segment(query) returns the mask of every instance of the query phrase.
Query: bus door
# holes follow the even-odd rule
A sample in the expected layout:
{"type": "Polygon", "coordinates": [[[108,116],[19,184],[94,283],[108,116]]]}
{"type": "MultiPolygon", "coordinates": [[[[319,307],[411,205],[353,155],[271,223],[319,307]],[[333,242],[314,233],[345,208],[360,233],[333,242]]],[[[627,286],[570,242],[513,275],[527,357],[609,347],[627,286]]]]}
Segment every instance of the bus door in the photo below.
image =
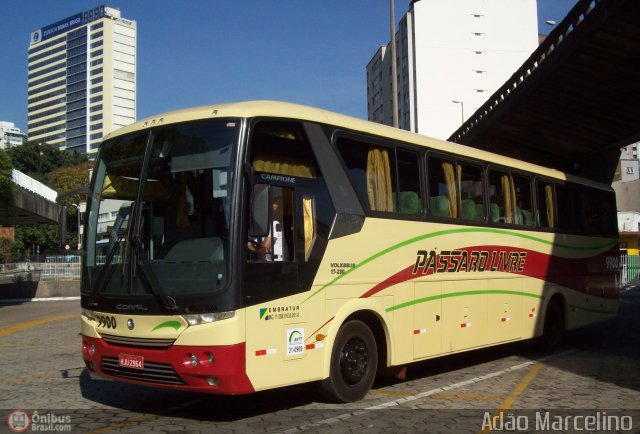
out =
{"type": "MultiPolygon", "coordinates": [[[[247,200],[245,207],[247,237],[244,260],[243,295],[246,312],[247,369],[251,379],[261,388],[302,380],[310,372],[300,369],[301,365],[322,366],[319,358],[323,352],[307,349],[315,327],[328,319],[323,317],[324,305],[301,303],[312,288],[326,245],[330,228],[335,216],[335,211],[312,149],[301,124],[296,122],[263,120],[254,122],[251,129],[246,160],[247,200]]],[[[323,302],[323,297],[316,297],[313,302],[323,302]]]]}
{"type": "Polygon", "coordinates": [[[294,237],[295,228],[294,205],[294,188],[268,184],[257,184],[253,187],[250,208],[252,214],[247,243],[247,257],[245,279],[245,293],[250,304],[264,300],[274,300],[296,292],[298,276],[295,258],[296,249],[294,237]],[[257,216],[262,213],[262,217],[257,216]],[[257,221],[261,218],[262,222],[257,221]]]}

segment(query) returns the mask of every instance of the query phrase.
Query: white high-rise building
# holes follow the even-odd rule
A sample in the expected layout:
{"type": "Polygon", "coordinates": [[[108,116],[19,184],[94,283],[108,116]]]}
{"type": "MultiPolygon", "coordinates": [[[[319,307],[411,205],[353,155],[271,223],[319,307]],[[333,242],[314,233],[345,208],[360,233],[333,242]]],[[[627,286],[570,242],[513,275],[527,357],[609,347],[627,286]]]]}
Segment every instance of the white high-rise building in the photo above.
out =
{"type": "Polygon", "coordinates": [[[29,140],[44,142],[91,155],[96,152],[102,137],[115,129],[133,123],[136,119],[136,22],[121,17],[119,10],[106,6],[99,6],[87,11],[81,12],[32,32],[28,54],[28,130],[29,140]]]}
{"type": "Polygon", "coordinates": [[[640,144],[640,142],[636,142],[636,143],[621,148],[621,159],[638,159],[639,157],[638,152],[638,148],[640,144]]]}
{"type": "MultiPolygon", "coordinates": [[[[396,36],[397,54],[399,127],[436,138],[446,139],[473,113],[515,72],[537,47],[538,41],[536,0],[422,0],[412,2],[407,13],[400,22],[396,36]]],[[[368,119],[373,121],[391,125],[392,120],[390,47],[380,47],[367,66],[368,119]]]]}
{"type": "Polygon", "coordinates": [[[0,121],[0,149],[8,149],[14,147],[19,146],[25,143],[27,139],[27,134],[23,132],[17,127],[12,122],[0,121]]]}

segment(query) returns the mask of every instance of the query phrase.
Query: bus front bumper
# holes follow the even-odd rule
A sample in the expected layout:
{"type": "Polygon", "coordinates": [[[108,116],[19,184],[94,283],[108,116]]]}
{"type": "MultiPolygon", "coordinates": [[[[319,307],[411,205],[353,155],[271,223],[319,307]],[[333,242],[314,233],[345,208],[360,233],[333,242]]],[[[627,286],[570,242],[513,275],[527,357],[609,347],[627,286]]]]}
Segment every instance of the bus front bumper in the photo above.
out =
{"type": "Polygon", "coordinates": [[[183,346],[175,345],[162,349],[140,348],[108,344],[104,339],[82,336],[83,358],[88,369],[94,374],[120,381],[166,388],[188,390],[200,392],[231,395],[251,393],[255,391],[245,371],[245,343],[225,346],[183,346]]]}

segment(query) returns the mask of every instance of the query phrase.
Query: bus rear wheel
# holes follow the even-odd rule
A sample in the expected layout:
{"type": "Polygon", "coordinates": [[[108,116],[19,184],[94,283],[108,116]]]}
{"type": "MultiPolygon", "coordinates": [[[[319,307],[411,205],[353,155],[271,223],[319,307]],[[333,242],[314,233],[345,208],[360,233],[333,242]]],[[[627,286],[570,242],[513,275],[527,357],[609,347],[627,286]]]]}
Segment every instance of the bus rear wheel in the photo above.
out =
{"type": "Polygon", "coordinates": [[[558,350],[562,345],[563,337],[565,329],[565,323],[564,312],[562,304],[559,300],[555,299],[550,301],[545,316],[543,330],[543,335],[540,337],[539,344],[540,349],[544,352],[552,352],[558,350]]]}
{"type": "Polygon", "coordinates": [[[322,382],[323,393],[327,399],[337,402],[353,402],[362,399],[370,389],[376,376],[378,354],[375,338],[371,330],[364,322],[357,320],[346,322],[340,329],[332,349],[330,365],[330,376],[322,382]]]}

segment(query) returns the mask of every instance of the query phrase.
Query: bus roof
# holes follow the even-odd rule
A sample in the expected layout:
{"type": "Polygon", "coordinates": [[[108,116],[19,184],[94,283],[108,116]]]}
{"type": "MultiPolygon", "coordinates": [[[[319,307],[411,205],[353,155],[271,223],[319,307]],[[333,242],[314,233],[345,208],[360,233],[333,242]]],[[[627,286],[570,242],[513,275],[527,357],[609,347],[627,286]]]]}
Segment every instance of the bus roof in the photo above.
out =
{"type": "Polygon", "coordinates": [[[277,101],[248,101],[244,102],[223,103],[172,111],[142,120],[121,128],[105,136],[106,140],[128,133],[162,125],[166,125],[188,121],[215,118],[241,118],[264,117],[293,119],[326,124],[345,129],[374,135],[380,137],[426,147],[456,155],[477,159],[561,180],[565,180],[610,190],[610,186],[545,167],[529,163],[509,157],[470,147],[441,140],[357,118],[313,107],[277,101]]]}

